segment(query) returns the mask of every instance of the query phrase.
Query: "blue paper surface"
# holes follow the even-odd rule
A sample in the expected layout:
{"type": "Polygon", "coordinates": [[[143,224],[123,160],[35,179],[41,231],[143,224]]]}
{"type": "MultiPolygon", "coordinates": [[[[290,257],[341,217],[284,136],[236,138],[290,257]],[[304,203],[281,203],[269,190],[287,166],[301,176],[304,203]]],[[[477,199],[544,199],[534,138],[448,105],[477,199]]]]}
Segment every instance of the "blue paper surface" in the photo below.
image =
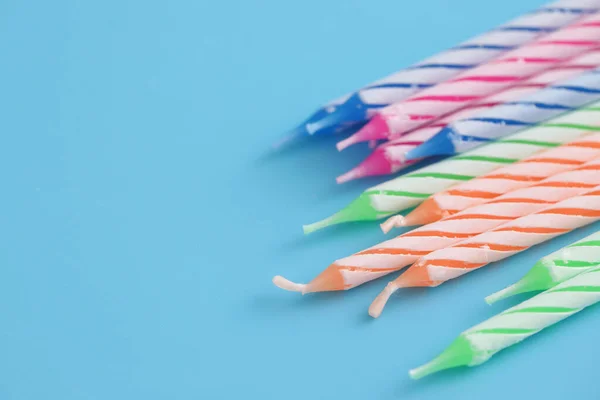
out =
{"type": "Polygon", "coordinates": [[[0,398],[9,400],[152,399],[468,399],[591,398],[596,395],[598,310],[594,307],[496,357],[480,368],[454,370],[415,382],[406,373],[438,354],[463,330],[514,303],[517,299],[488,307],[482,298],[519,278],[540,257],[599,228],[594,225],[435,289],[408,290],[393,298],[379,321],[367,316],[367,306],[388,280],[377,281],[349,292],[306,296],[284,292],[271,285],[272,275],[281,274],[296,281],[307,281],[333,261],[384,239],[376,223],[351,224],[304,237],[300,227],[335,212],[381,178],[337,186],[333,178],[358,163],[369,151],[359,145],[340,154],[334,149],[335,138],[323,138],[277,156],[265,157],[266,149],[322,103],[542,5],[540,0],[509,0],[497,2],[431,0],[423,2],[381,0],[280,2],[275,0],[237,1],[9,1],[0,4],[2,142],[0,161],[1,200],[0,281],[0,398]]]}

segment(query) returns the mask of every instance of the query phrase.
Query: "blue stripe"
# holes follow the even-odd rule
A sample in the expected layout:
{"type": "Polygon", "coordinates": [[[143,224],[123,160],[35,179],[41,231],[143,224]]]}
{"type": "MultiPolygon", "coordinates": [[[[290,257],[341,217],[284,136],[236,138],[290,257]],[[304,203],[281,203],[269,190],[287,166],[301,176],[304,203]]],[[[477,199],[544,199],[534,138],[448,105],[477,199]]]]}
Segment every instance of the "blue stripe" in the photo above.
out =
{"type": "Polygon", "coordinates": [[[458,139],[463,142],[488,142],[494,140],[494,139],[483,137],[459,134],[454,133],[451,140],[454,142],[458,139]]]}
{"type": "Polygon", "coordinates": [[[550,27],[536,27],[530,26],[532,27],[524,26],[509,26],[505,27],[501,27],[496,29],[498,31],[515,31],[536,32],[552,32],[556,30],[556,28],[550,27]]]}
{"type": "Polygon", "coordinates": [[[553,89],[561,89],[573,91],[582,93],[595,94],[600,94],[600,90],[598,89],[594,89],[586,87],[577,86],[565,85],[562,85],[558,86],[552,86],[553,89]]]}
{"type": "Polygon", "coordinates": [[[470,121],[474,121],[485,122],[495,124],[499,124],[511,126],[526,126],[531,125],[533,124],[522,121],[509,119],[497,118],[487,118],[483,117],[481,118],[470,118],[465,120],[470,121]]]}
{"type": "Polygon", "coordinates": [[[558,110],[573,110],[573,107],[571,107],[559,104],[554,104],[537,102],[529,101],[517,101],[513,102],[507,102],[502,104],[505,105],[529,105],[534,106],[537,108],[543,109],[558,110]]]}
{"type": "Polygon", "coordinates": [[[452,48],[451,50],[475,49],[479,49],[500,50],[511,50],[517,48],[517,46],[492,45],[490,44],[464,44],[466,45],[462,45],[452,48]]]}
{"type": "Polygon", "coordinates": [[[477,66],[477,64],[422,64],[418,65],[407,68],[408,70],[415,69],[437,68],[458,69],[468,69],[477,66]]]}
{"type": "Polygon", "coordinates": [[[597,11],[597,9],[595,8],[576,8],[554,7],[545,7],[537,10],[532,13],[558,12],[565,13],[572,13],[576,14],[585,13],[593,13],[597,11]]]}
{"type": "Polygon", "coordinates": [[[414,88],[423,89],[428,88],[434,86],[433,84],[422,84],[412,83],[414,84],[408,83],[387,83],[383,84],[369,86],[364,89],[392,88],[414,88]]]}

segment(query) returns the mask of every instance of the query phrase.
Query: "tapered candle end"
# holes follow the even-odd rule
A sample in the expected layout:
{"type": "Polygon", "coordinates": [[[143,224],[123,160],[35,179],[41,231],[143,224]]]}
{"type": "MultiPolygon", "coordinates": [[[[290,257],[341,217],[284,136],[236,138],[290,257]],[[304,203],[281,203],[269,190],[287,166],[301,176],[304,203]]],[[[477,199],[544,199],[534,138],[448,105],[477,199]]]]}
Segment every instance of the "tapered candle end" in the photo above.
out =
{"type": "Polygon", "coordinates": [[[486,297],[485,300],[490,305],[518,294],[526,293],[534,291],[542,291],[550,288],[557,284],[548,270],[543,261],[538,261],[522,279],[511,285],[501,290],[486,297]]]}
{"type": "Polygon", "coordinates": [[[452,213],[441,208],[436,200],[432,196],[418,206],[411,212],[404,217],[404,226],[408,226],[423,225],[435,222],[448,216],[452,213]]]}
{"type": "Polygon", "coordinates": [[[405,156],[407,160],[413,160],[442,155],[450,155],[455,153],[455,148],[451,137],[456,133],[449,127],[444,127],[441,131],[419,146],[407,152],[405,156]]]}
{"type": "Polygon", "coordinates": [[[273,278],[272,281],[276,286],[280,288],[288,291],[299,292],[303,294],[306,293],[306,284],[300,284],[292,282],[283,277],[278,275],[273,278]]]}
{"type": "Polygon", "coordinates": [[[409,374],[412,379],[420,379],[431,374],[447,369],[463,366],[470,366],[475,358],[475,353],[471,347],[469,341],[462,336],[459,336],[448,348],[432,361],[420,367],[410,370],[409,374]]]}
{"type": "Polygon", "coordinates": [[[298,143],[310,135],[308,133],[306,130],[305,125],[301,125],[290,131],[280,139],[271,146],[274,151],[279,151],[298,143]]]}
{"type": "Polygon", "coordinates": [[[383,216],[371,205],[370,196],[365,194],[364,193],[346,207],[335,214],[321,221],[311,224],[303,226],[304,233],[308,234],[332,225],[347,222],[375,220],[383,216]]]}
{"type": "Polygon", "coordinates": [[[378,318],[381,314],[387,302],[391,296],[398,288],[394,282],[390,282],[384,289],[375,299],[371,304],[368,311],[370,316],[374,318],[378,318]]]}
{"type": "Polygon", "coordinates": [[[334,214],[334,215],[317,222],[305,225],[302,226],[304,234],[309,234],[324,228],[335,224],[338,223],[336,218],[336,214],[334,214]]]}
{"type": "Polygon", "coordinates": [[[396,215],[387,219],[387,220],[380,224],[380,226],[383,232],[387,234],[388,233],[393,229],[399,227],[405,226],[405,217],[401,215],[396,215]]]}
{"type": "Polygon", "coordinates": [[[384,146],[379,146],[364,160],[357,166],[355,168],[340,176],[336,179],[338,183],[344,183],[356,179],[373,176],[388,174],[393,172],[391,163],[387,158],[384,146]]]}
{"type": "Polygon", "coordinates": [[[355,136],[357,135],[352,135],[347,138],[341,141],[336,144],[337,151],[341,151],[350,146],[357,143],[362,142],[355,136]]]}
{"type": "Polygon", "coordinates": [[[362,177],[367,176],[364,172],[362,168],[358,165],[357,167],[341,175],[336,178],[336,182],[339,184],[345,183],[355,179],[362,178],[362,177]]]}
{"type": "Polygon", "coordinates": [[[375,115],[367,124],[354,134],[347,138],[339,142],[336,146],[340,151],[354,144],[362,142],[388,138],[389,130],[388,126],[384,118],[380,115],[375,115]]]}
{"type": "Polygon", "coordinates": [[[443,282],[439,281],[433,281],[429,275],[427,263],[423,262],[417,262],[410,267],[402,274],[394,280],[395,285],[399,288],[422,287],[432,287],[437,286],[443,282]]]}

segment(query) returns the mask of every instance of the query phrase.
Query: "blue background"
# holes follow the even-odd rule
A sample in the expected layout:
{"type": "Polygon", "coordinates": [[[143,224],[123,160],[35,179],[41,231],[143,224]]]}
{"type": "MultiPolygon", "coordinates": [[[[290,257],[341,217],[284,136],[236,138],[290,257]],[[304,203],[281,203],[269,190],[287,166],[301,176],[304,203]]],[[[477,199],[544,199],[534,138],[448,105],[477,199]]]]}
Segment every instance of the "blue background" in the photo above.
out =
{"type": "Polygon", "coordinates": [[[369,399],[546,398],[589,398],[596,395],[598,311],[594,307],[497,356],[479,368],[455,370],[415,382],[409,379],[406,371],[431,359],[463,330],[515,302],[486,306],[482,297],[519,278],[536,259],[599,228],[597,224],[436,289],[407,291],[393,299],[379,321],[368,318],[366,309],[387,278],[345,293],[301,296],[279,290],[270,283],[274,274],[305,282],[336,259],[384,239],[376,224],[352,224],[304,237],[299,226],[336,212],[378,179],[337,186],[333,179],[365,157],[367,149],[359,146],[339,154],[333,147],[337,137],[314,141],[279,156],[265,157],[268,147],[323,102],[408,65],[542,4],[540,0],[490,2],[437,0],[421,1],[364,0],[283,2],[274,0],[234,1],[11,1],[0,2],[0,97],[1,115],[0,180],[2,187],[0,228],[0,399],[369,399]]]}

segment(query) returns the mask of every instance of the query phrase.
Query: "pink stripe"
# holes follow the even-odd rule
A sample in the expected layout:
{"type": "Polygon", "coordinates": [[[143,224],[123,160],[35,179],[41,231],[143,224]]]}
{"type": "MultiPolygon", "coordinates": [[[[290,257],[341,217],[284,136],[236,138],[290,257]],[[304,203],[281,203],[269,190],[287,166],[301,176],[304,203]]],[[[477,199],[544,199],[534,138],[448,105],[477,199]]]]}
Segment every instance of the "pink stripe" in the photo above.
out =
{"type": "Polygon", "coordinates": [[[518,89],[521,88],[544,88],[548,85],[547,84],[539,83],[524,83],[512,87],[511,89],[514,88],[518,89]]]}
{"type": "Polygon", "coordinates": [[[501,76],[495,75],[497,76],[469,76],[452,80],[452,82],[472,81],[481,82],[508,82],[520,80],[521,78],[514,76],[501,76]]]}
{"type": "Polygon", "coordinates": [[[568,27],[568,29],[571,29],[581,27],[600,27],[600,21],[591,21],[589,22],[585,22],[574,24],[568,27]]]}
{"type": "Polygon", "coordinates": [[[433,95],[429,96],[423,96],[410,99],[406,100],[407,102],[418,101],[439,101],[456,102],[460,102],[476,100],[482,97],[480,96],[467,96],[445,95],[433,95]]]}
{"type": "Polygon", "coordinates": [[[586,40],[551,40],[547,41],[540,41],[533,44],[532,45],[559,45],[580,46],[597,46],[600,42],[596,41],[586,40]]]}
{"type": "Polygon", "coordinates": [[[409,114],[408,117],[410,120],[415,121],[424,120],[428,120],[433,119],[438,117],[434,115],[410,114],[409,114]]]}
{"type": "Polygon", "coordinates": [[[405,145],[418,146],[424,143],[423,141],[402,141],[400,142],[394,142],[393,144],[394,146],[399,145],[405,145]]]}
{"type": "Polygon", "coordinates": [[[520,63],[524,62],[531,63],[554,63],[559,62],[564,60],[560,58],[547,58],[525,57],[511,57],[509,58],[501,59],[496,61],[496,63],[511,63],[515,62],[520,63]]]}

